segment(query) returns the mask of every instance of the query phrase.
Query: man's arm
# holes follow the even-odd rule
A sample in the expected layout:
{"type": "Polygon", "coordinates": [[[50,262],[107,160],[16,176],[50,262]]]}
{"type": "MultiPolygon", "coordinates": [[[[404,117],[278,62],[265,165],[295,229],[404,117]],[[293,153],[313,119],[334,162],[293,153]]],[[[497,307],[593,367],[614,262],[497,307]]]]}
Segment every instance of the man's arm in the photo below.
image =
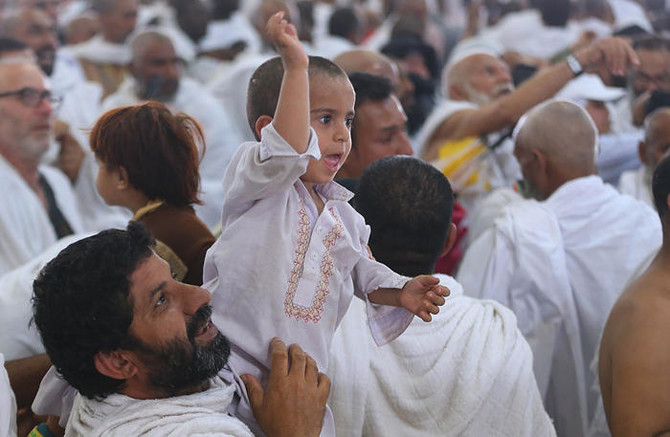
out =
{"type": "Polygon", "coordinates": [[[271,360],[270,377],[265,391],[256,378],[247,374],[240,376],[246,386],[254,416],[257,422],[268,437],[316,437],[320,435],[327,401],[330,389],[330,379],[324,374],[319,372],[315,361],[296,344],[290,346],[287,353],[286,345],[280,340],[276,338],[270,344],[271,360]]]}
{"type": "MultiPolygon", "coordinates": [[[[472,136],[477,136],[501,130],[516,123],[522,115],[534,106],[554,96],[574,75],[566,61],[542,70],[533,77],[525,82],[515,91],[475,110],[463,110],[452,115],[438,128],[430,139],[424,158],[430,160],[436,157],[438,147],[446,140],[457,140],[472,136]]],[[[625,41],[619,38],[609,38],[598,42],[578,51],[575,55],[585,72],[598,72],[602,67],[615,74],[625,74],[629,66],[639,63],[631,46],[625,41]]]]}
{"type": "Polygon", "coordinates": [[[49,369],[51,364],[47,354],[37,356],[16,360],[5,362],[5,367],[7,371],[12,389],[15,394],[18,409],[30,407],[36,394],[43,377],[49,369]]]}

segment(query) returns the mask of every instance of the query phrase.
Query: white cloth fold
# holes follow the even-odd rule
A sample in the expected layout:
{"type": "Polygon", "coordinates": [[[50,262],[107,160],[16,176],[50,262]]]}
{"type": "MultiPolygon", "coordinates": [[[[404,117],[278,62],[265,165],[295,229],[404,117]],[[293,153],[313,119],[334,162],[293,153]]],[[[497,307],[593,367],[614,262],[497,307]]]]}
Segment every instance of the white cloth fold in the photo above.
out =
{"type": "Polygon", "coordinates": [[[452,277],[437,275],[452,292],[446,303],[429,324],[415,318],[403,335],[381,348],[374,345],[369,335],[361,335],[366,329],[363,303],[354,302],[337,332],[332,344],[330,375],[333,382],[329,403],[333,411],[338,435],[387,436],[391,435],[424,436],[554,436],[555,432],[543,406],[532,371],[532,356],[528,345],[516,326],[516,319],[510,310],[495,302],[478,300],[463,296],[461,286],[452,277]]]}
{"type": "Polygon", "coordinates": [[[16,437],[17,433],[16,422],[16,415],[17,411],[16,402],[5,367],[5,360],[3,354],[0,352],[0,437],[16,437]]]}
{"type": "Polygon", "coordinates": [[[65,434],[68,437],[82,436],[91,437],[95,436],[106,437],[117,436],[121,437],[132,436],[166,436],[177,437],[185,436],[252,437],[251,432],[241,421],[227,414],[227,409],[233,398],[235,387],[226,384],[218,378],[213,378],[209,389],[203,392],[170,398],[145,400],[135,399],[119,394],[113,394],[101,401],[93,400],[77,395],[65,434]]]}

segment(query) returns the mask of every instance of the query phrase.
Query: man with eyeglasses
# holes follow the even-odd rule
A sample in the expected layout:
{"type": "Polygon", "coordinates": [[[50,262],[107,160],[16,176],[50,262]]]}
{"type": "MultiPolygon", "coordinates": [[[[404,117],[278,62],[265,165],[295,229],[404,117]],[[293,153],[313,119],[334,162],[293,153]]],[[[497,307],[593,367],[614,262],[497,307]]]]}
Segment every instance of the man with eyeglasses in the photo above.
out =
{"type": "Polygon", "coordinates": [[[51,246],[57,239],[83,230],[82,222],[74,192],[70,181],[62,171],[53,167],[41,165],[41,159],[49,147],[49,141],[53,131],[52,115],[53,105],[56,101],[49,90],[44,76],[38,66],[33,63],[18,59],[0,60],[0,186],[3,192],[3,206],[0,211],[0,275],[29,261],[51,246]]]}
{"type": "Polygon", "coordinates": [[[119,106],[134,105],[147,100],[163,101],[172,111],[187,113],[200,123],[204,131],[207,142],[200,166],[201,185],[203,205],[195,205],[196,213],[209,227],[214,227],[220,220],[224,194],[221,182],[224,172],[237,147],[242,141],[232,129],[229,116],[222,106],[202,85],[182,75],[181,61],[177,55],[172,41],[168,35],[156,30],[148,30],[136,35],[130,43],[132,56],[129,68],[131,76],[126,79],[115,93],[107,97],[102,103],[102,110],[106,111],[119,106]]]}
{"type": "Polygon", "coordinates": [[[652,93],[656,90],[670,93],[670,40],[656,35],[648,35],[633,42],[633,47],[639,59],[640,64],[629,71],[627,83],[627,95],[617,103],[613,111],[612,130],[617,133],[628,132],[639,132],[646,115],[646,106],[652,93]]]}

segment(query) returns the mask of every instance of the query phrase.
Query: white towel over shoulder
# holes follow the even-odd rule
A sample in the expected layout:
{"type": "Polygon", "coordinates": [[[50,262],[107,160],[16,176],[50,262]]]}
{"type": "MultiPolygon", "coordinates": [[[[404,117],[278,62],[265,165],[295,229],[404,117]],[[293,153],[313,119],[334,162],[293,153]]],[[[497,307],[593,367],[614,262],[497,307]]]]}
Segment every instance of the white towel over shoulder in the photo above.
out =
{"type": "Polygon", "coordinates": [[[530,348],[517,328],[515,316],[506,307],[491,301],[473,299],[463,296],[461,286],[452,278],[440,275],[441,283],[451,289],[451,296],[431,323],[426,323],[416,318],[404,334],[385,346],[377,347],[366,337],[365,320],[355,301],[345,317],[333,343],[330,372],[333,382],[330,403],[335,418],[338,435],[386,436],[391,435],[430,436],[555,436],[555,431],[544,409],[533,374],[530,348]],[[369,366],[363,364],[367,359],[369,366]]]}

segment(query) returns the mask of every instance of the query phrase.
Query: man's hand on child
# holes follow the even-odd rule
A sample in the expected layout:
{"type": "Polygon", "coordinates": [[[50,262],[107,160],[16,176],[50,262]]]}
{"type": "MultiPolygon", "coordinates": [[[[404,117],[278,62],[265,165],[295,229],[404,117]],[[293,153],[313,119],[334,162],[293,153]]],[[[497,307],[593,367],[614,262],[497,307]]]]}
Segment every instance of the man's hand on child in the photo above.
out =
{"type": "Polygon", "coordinates": [[[435,277],[427,275],[420,275],[407,282],[401,290],[400,301],[402,306],[422,319],[423,321],[428,322],[432,320],[432,314],[436,314],[440,311],[438,307],[445,303],[444,296],[448,296],[450,293],[449,289],[443,286],[439,285],[439,279],[435,277]]]}
{"type": "Polygon", "coordinates": [[[284,18],[284,12],[280,11],[275,14],[268,20],[267,27],[267,32],[280,55],[281,55],[285,68],[294,67],[302,67],[307,68],[309,61],[303,46],[298,37],[296,28],[284,18]]]}

